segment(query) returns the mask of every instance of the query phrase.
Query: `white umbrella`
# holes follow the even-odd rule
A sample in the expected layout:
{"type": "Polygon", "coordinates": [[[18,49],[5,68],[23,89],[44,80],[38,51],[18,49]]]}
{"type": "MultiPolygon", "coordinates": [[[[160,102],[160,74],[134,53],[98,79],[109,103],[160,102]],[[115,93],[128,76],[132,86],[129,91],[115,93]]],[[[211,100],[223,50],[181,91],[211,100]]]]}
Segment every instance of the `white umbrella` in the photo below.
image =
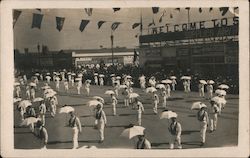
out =
{"type": "Polygon", "coordinates": [[[82,74],[78,74],[78,77],[82,77],[84,75],[82,74]]]}
{"type": "Polygon", "coordinates": [[[202,84],[206,84],[208,83],[204,80],[200,80],[198,81],[202,84]]]}
{"type": "Polygon", "coordinates": [[[133,78],[129,75],[127,76],[126,77],[126,78],[131,79],[133,78]]]}
{"type": "Polygon", "coordinates": [[[28,85],[35,87],[36,85],[36,84],[32,82],[28,85]]]}
{"type": "Polygon", "coordinates": [[[29,101],[31,100],[24,100],[20,102],[18,106],[20,108],[21,107],[25,108],[32,105],[33,104],[29,101]]]}
{"type": "Polygon", "coordinates": [[[121,85],[118,87],[123,88],[127,88],[127,86],[125,85],[121,85]]]}
{"type": "Polygon", "coordinates": [[[129,96],[129,98],[135,98],[139,97],[139,94],[135,93],[130,93],[129,96]]]}
{"type": "Polygon", "coordinates": [[[167,84],[171,84],[173,82],[171,80],[167,79],[166,80],[162,80],[161,83],[167,84]]]}
{"type": "Polygon", "coordinates": [[[98,76],[98,73],[94,73],[94,76],[98,76]]]}
{"type": "Polygon", "coordinates": [[[47,86],[40,87],[45,90],[47,89],[51,89],[51,87],[46,85],[47,86]]]}
{"type": "Polygon", "coordinates": [[[83,80],[80,78],[75,78],[76,82],[77,81],[83,80]]]}
{"type": "Polygon", "coordinates": [[[41,75],[39,73],[35,73],[36,77],[37,76],[41,75]]]}
{"type": "Polygon", "coordinates": [[[13,101],[14,103],[18,102],[22,100],[22,98],[14,98],[13,101]]]}
{"type": "Polygon", "coordinates": [[[176,80],[176,76],[170,76],[170,79],[174,80],[175,78],[176,80]]]}
{"type": "Polygon", "coordinates": [[[50,75],[50,73],[46,73],[46,75],[50,75]]]}
{"type": "Polygon", "coordinates": [[[181,80],[191,80],[191,77],[189,76],[183,76],[182,75],[181,80]]]}
{"type": "Polygon", "coordinates": [[[54,92],[49,92],[51,93],[46,93],[45,96],[45,98],[49,98],[54,96],[58,93],[54,92]]]}
{"type": "Polygon", "coordinates": [[[203,107],[207,107],[204,103],[200,102],[194,102],[192,105],[191,110],[199,110],[203,107]]]}
{"type": "Polygon", "coordinates": [[[69,75],[71,75],[71,72],[66,73],[69,75]]]}
{"type": "Polygon", "coordinates": [[[150,93],[158,91],[153,87],[149,87],[147,88],[146,89],[146,93],[150,93]]]}
{"type": "Polygon", "coordinates": [[[218,88],[223,89],[229,89],[229,86],[225,84],[222,84],[218,86],[218,88]]]}
{"type": "Polygon", "coordinates": [[[59,109],[59,113],[69,113],[74,111],[74,108],[70,106],[65,106],[59,109]]]}
{"type": "Polygon", "coordinates": [[[111,74],[110,77],[114,77],[115,75],[116,74],[111,74]]]}
{"type": "Polygon", "coordinates": [[[108,91],[104,91],[106,92],[104,93],[108,95],[115,94],[114,91],[110,90],[106,90],[108,91]]]}
{"type": "Polygon", "coordinates": [[[226,104],[226,100],[223,98],[216,96],[212,98],[211,101],[213,101],[219,104],[226,104]]]}
{"type": "Polygon", "coordinates": [[[88,79],[88,80],[85,81],[91,83],[91,82],[92,81],[88,79]]]}
{"type": "Polygon", "coordinates": [[[39,102],[45,100],[43,98],[39,97],[35,98],[34,97],[33,102],[39,102]]]}
{"type": "Polygon", "coordinates": [[[44,77],[47,79],[51,79],[51,77],[49,76],[44,77]]]}
{"type": "Polygon", "coordinates": [[[31,117],[27,117],[29,118],[24,119],[20,125],[23,126],[28,126],[33,123],[35,123],[39,120],[42,120],[39,118],[31,117]]]}
{"type": "Polygon", "coordinates": [[[212,80],[209,80],[208,79],[207,84],[213,84],[216,83],[212,80]]]}
{"type": "Polygon", "coordinates": [[[157,83],[156,88],[162,89],[165,89],[166,88],[164,84],[158,84],[157,83]]]}
{"type": "Polygon", "coordinates": [[[102,74],[100,74],[99,77],[103,78],[105,76],[102,74]]]}
{"type": "Polygon", "coordinates": [[[70,75],[74,76],[77,74],[73,73],[70,75]]]}
{"type": "Polygon", "coordinates": [[[117,76],[116,79],[119,80],[122,78],[119,76],[117,76]]]}
{"type": "Polygon", "coordinates": [[[145,128],[141,126],[134,126],[130,128],[128,128],[124,130],[123,131],[121,134],[121,136],[131,139],[132,138],[135,136],[140,135],[144,135],[144,132],[145,128]]]}
{"type": "Polygon", "coordinates": [[[104,104],[105,102],[103,98],[99,96],[94,96],[93,99],[95,99],[100,102],[104,104]]]}
{"type": "Polygon", "coordinates": [[[45,88],[44,93],[53,93],[55,91],[53,89],[49,88],[47,89],[46,90],[45,88]]]}
{"type": "Polygon", "coordinates": [[[19,86],[21,84],[19,82],[15,82],[14,85],[15,86],[19,86]]]}
{"type": "Polygon", "coordinates": [[[56,81],[60,81],[60,78],[58,77],[55,78],[56,81]]]}
{"type": "Polygon", "coordinates": [[[226,96],[224,95],[226,95],[226,91],[224,90],[217,89],[215,92],[215,94],[220,95],[226,96]]]}
{"type": "Polygon", "coordinates": [[[160,119],[164,119],[164,118],[168,119],[173,118],[177,118],[178,115],[176,115],[178,114],[172,111],[165,111],[161,113],[160,119]]]}
{"type": "Polygon", "coordinates": [[[102,108],[103,106],[103,105],[100,101],[94,100],[89,101],[87,104],[89,107],[93,107],[91,106],[96,107],[97,105],[101,105],[102,108]]]}

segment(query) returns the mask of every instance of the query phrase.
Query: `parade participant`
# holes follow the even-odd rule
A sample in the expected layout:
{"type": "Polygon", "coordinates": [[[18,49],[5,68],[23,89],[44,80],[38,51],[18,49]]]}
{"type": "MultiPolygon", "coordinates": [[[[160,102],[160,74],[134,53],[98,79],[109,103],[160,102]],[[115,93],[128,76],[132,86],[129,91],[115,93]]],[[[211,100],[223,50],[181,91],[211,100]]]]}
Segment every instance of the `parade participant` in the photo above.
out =
{"type": "Polygon", "coordinates": [[[104,86],[104,80],[102,76],[99,76],[99,80],[100,86],[104,86]]]}
{"type": "Polygon", "coordinates": [[[37,128],[36,132],[37,131],[36,133],[38,134],[36,134],[39,139],[41,140],[42,148],[43,149],[47,149],[46,146],[48,142],[48,133],[42,122],[43,121],[38,120],[36,124],[36,130],[37,128]]]}
{"type": "Polygon", "coordinates": [[[176,91],[175,86],[177,83],[175,79],[172,79],[172,84],[171,82],[172,88],[172,90],[175,91],[175,89],[176,91]]]}
{"type": "Polygon", "coordinates": [[[213,96],[213,85],[208,82],[206,83],[208,83],[207,86],[207,91],[208,99],[211,99],[213,96]]]}
{"type": "Polygon", "coordinates": [[[166,108],[167,106],[167,97],[168,99],[167,93],[165,89],[162,89],[162,94],[163,100],[162,107],[166,108]]]}
{"type": "Polygon", "coordinates": [[[67,93],[68,93],[69,88],[69,84],[67,80],[65,78],[64,83],[64,88],[67,93]]]}
{"type": "Polygon", "coordinates": [[[85,83],[85,87],[87,94],[88,97],[90,93],[90,83],[91,81],[90,80],[86,80],[85,83]]]}
{"type": "Polygon", "coordinates": [[[149,79],[149,83],[151,87],[155,87],[156,83],[155,77],[153,76],[149,79]]]}
{"type": "Polygon", "coordinates": [[[140,83],[140,87],[143,89],[147,88],[146,87],[145,84],[146,86],[146,80],[144,75],[142,74],[141,78],[140,76],[139,79],[140,83]]]}
{"type": "Polygon", "coordinates": [[[198,120],[200,123],[200,131],[201,141],[201,145],[202,147],[205,143],[206,136],[206,132],[209,120],[208,114],[207,111],[207,107],[203,107],[198,111],[197,116],[198,120]]]}
{"type": "Polygon", "coordinates": [[[187,83],[188,85],[187,80],[184,80],[183,83],[184,88],[184,92],[188,92],[188,88],[187,85],[188,87],[187,83]]]}
{"type": "Polygon", "coordinates": [[[71,116],[69,120],[69,127],[73,128],[72,129],[73,137],[72,136],[73,148],[71,149],[75,149],[79,147],[78,141],[78,137],[79,131],[81,134],[82,130],[82,126],[80,120],[75,114],[73,111],[71,113],[70,111],[70,116],[71,116]]]}
{"type": "Polygon", "coordinates": [[[116,114],[116,107],[118,102],[114,94],[111,94],[111,98],[112,110],[114,117],[116,114]]]}
{"type": "Polygon", "coordinates": [[[28,86],[26,86],[26,95],[27,99],[30,99],[30,87],[28,86]]]}
{"type": "Polygon", "coordinates": [[[20,95],[21,89],[19,85],[18,85],[15,87],[16,91],[16,97],[18,97],[19,99],[20,95]]]}
{"type": "Polygon", "coordinates": [[[114,91],[116,95],[117,98],[119,94],[119,86],[117,82],[115,82],[114,85],[114,91]]]}
{"type": "Polygon", "coordinates": [[[151,149],[151,144],[145,137],[145,135],[138,135],[138,140],[136,144],[136,149],[151,149]]]}
{"type": "Polygon", "coordinates": [[[137,99],[139,98],[135,98],[134,101],[135,106],[136,104],[137,110],[137,115],[138,121],[138,125],[141,126],[142,122],[142,113],[144,113],[144,107],[142,103],[137,99]]]}
{"type": "Polygon", "coordinates": [[[153,93],[153,102],[154,108],[153,106],[153,111],[156,115],[158,112],[158,110],[159,98],[155,91],[153,93]]]}
{"type": "MultiPolygon", "coordinates": [[[[28,106],[26,110],[26,118],[31,117],[36,117],[36,114],[34,108],[30,106],[28,106]]],[[[31,122],[30,127],[31,132],[34,132],[34,123],[32,123],[31,122]]]]}
{"type": "Polygon", "coordinates": [[[217,127],[217,123],[219,110],[218,104],[214,101],[212,99],[210,102],[211,106],[210,111],[210,132],[211,132],[215,131],[217,127]]]}
{"type": "Polygon", "coordinates": [[[37,76],[34,76],[34,83],[37,84],[39,83],[37,76]]]}
{"type": "Polygon", "coordinates": [[[170,84],[166,84],[166,90],[168,99],[171,95],[171,89],[170,84]]]}
{"type": "Polygon", "coordinates": [[[46,76],[47,82],[49,85],[50,83],[51,77],[50,76],[46,76]]]}
{"type": "Polygon", "coordinates": [[[74,87],[74,77],[72,75],[70,82],[71,80],[71,86],[74,87]]]}
{"type": "Polygon", "coordinates": [[[124,105],[125,107],[129,107],[129,91],[127,87],[125,87],[123,92],[122,93],[124,96],[124,105]]]}
{"type": "Polygon", "coordinates": [[[55,78],[56,86],[57,91],[59,91],[60,85],[60,78],[58,76],[55,78]]]}
{"type": "Polygon", "coordinates": [[[97,110],[95,116],[96,119],[95,124],[99,132],[99,139],[100,137],[99,143],[102,143],[104,140],[104,129],[107,123],[106,116],[106,115],[102,108],[103,108],[102,105],[98,104],[100,105],[97,105],[97,108],[96,106],[97,110]]]}
{"type": "Polygon", "coordinates": [[[43,74],[40,74],[40,80],[43,81],[43,74]]]}
{"type": "Polygon", "coordinates": [[[171,119],[171,123],[168,129],[169,129],[170,135],[170,139],[169,143],[170,145],[170,149],[174,149],[175,140],[177,143],[177,147],[178,149],[182,149],[181,140],[181,134],[182,130],[181,125],[179,122],[178,123],[176,117],[172,117],[171,119]]]}
{"type": "Polygon", "coordinates": [[[115,85],[116,78],[114,74],[111,78],[111,81],[113,88],[115,85]]]}
{"type": "Polygon", "coordinates": [[[198,86],[199,90],[199,95],[200,97],[204,97],[205,96],[204,93],[204,84],[200,83],[199,84],[198,86]]]}
{"type": "Polygon", "coordinates": [[[32,86],[31,85],[30,90],[31,99],[34,99],[35,97],[35,88],[36,87],[32,86]]]}
{"type": "Polygon", "coordinates": [[[122,78],[119,76],[117,76],[115,82],[115,84],[116,82],[119,87],[121,83],[120,79],[122,78]]]}
{"type": "Polygon", "coordinates": [[[51,97],[49,101],[50,105],[51,112],[51,116],[54,117],[56,113],[56,103],[57,105],[56,100],[54,97],[51,97]]]}
{"type": "Polygon", "coordinates": [[[96,85],[98,85],[98,76],[97,75],[99,74],[95,74],[94,77],[95,86],[96,85]]]}
{"type": "Polygon", "coordinates": [[[24,83],[27,83],[27,77],[24,73],[23,77],[24,83]]]}
{"type": "Polygon", "coordinates": [[[190,86],[191,82],[188,78],[187,83],[187,92],[191,92],[191,84],[190,86]]]}
{"type": "Polygon", "coordinates": [[[80,90],[82,86],[82,81],[80,79],[77,83],[77,94],[81,94],[80,91],[80,90]]]}
{"type": "Polygon", "coordinates": [[[45,121],[46,107],[45,102],[43,99],[40,103],[39,110],[39,116],[41,119],[42,124],[45,125],[45,121]]]}

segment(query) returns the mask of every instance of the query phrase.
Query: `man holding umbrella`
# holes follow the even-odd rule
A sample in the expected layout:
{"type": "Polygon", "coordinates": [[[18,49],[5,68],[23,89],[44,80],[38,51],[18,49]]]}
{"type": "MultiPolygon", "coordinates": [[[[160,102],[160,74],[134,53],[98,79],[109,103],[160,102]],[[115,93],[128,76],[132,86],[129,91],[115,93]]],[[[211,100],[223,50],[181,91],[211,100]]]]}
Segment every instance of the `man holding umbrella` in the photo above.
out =
{"type": "Polygon", "coordinates": [[[78,142],[78,135],[79,131],[81,133],[82,131],[80,119],[75,115],[74,111],[71,111],[70,114],[71,117],[69,121],[69,125],[72,129],[73,133],[73,148],[71,149],[75,149],[79,147],[78,142]]]}
{"type": "Polygon", "coordinates": [[[169,129],[170,135],[170,140],[169,145],[170,143],[170,149],[173,149],[174,147],[174,143],[177,142],[177,147],[178,149],[182,149],[181,140],[181,134],[182,130],[181,125],[179,122],[178,123],[176,117],[171,117],[170,120],[171,118],[171,123],[168,129],[169,129]]]}
{"type": "Polygon", "coordinates": [[[145,137],[145,135],[138,135],[138,140],[136,144],[136,149],[151,149],[151,144],[145,137]]]}
{"type": "Polygon", "coordinates": [[[142,120],[142,113],[144,112],[144,108],[143,104],[139,101],[137,97],[135,98],[134,99],[134,104],[136,104],[137,110],[138,114],[137,112],[138,116],[137,114],[138,121],[138,125],[141,126],[142,120]]]}
{"type": "Polygon", "coordinates": [[[102,143],[104,140],[104,128],[106,125],[107,124],[106,115],[102,108],[103,108],[101,104],[98,104],[96,107],[97,110],[95,116],[96,120],[95,123],[99,132],[99,136],[100,138],[99,143],[102,143]]]}
{"type": "Polygon", "coordinates": [[[202,108],[198,111],[197,115],[198,121],[200,122],[200,126],[201,142],[201,146],[203,146],[205,144],[206,132],[209,120],[208,114],[207,111],[207,106],[204,104],[205,105],[200,107],[202,108]]]}

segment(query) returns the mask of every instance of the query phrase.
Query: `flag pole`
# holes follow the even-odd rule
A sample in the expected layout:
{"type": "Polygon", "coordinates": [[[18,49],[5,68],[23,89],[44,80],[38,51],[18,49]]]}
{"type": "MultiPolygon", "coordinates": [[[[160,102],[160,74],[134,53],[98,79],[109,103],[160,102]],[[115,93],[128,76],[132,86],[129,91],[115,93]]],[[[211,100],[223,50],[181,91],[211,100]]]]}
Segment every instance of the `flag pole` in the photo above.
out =
{"type": "Polygon", "coordinates": [[[114,66],[114,58],[113,45],[114,36],[113,35],[112,28],[111,31],[111,37],[110,35],[111,41],[111,46],[112,60],[112,66],[114,66]]]}

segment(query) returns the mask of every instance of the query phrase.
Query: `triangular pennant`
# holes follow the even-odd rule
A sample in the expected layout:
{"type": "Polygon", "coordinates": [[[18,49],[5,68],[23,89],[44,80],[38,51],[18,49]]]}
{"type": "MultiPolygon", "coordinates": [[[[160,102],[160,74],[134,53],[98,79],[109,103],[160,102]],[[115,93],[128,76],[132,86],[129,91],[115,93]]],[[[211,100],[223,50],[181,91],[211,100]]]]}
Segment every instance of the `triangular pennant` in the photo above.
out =
{"type": "Polygon", "coordinates": [[[91,16],[92,14],[93,8],[85,8],[85,11],[88,16],[91,16]]]}
{"type": "Polygon", "coordinates": [[[135,23],[132,25],[132,29],[134,29],[140,25],[142,23],[135,23]]]}
{"type": "Polygon", "coordinates": [[[209,9],[209,11],[210,13],[213,9],[211,6],[209,9]]]}
{"type": "Polygon", "coordinates": [[[159,24],[160,23],[162,22],[162,18],[165,16],[166,10],[164,10],[159,20],[159,24]]]}
{"type": "Polygon", "coordinates": [[[199,8],[199,12],[202,13],[202,8],[199,8]]]}
{"type": "Polygon", "coordinates": [[[180,8],[176,8],[174,9],[180,12],[180,8]]]}
{"type": "Polygon", "coordinates": [[[120,10],[122,8],[113,8],[114,13],[115,12],[120,10]]]}
{"type": "Polygon", "coordinates": [[[113,31],[116,30],[121,23],[119,22],[114,22],[111,26],[111,28],[113,31]]]}
{"type": "Polygon", "coordinates": [[[31,28],[39,28],[40,30],[42,21],[43,17],[43,14],[39,14],[33,13],[33,17],[32,24],[31,28]]]}
{"type": "Polygon", "coordinates": [[[229,8],[230,7],[220,7],[219,9],[223,17],[227,12],[228,12],[229,8]]]}
{"type": "Polygon", "coordinates": [[[79,29],[82,33],[83,31],[89,22],[89,20],[82,20],[79,28],[79,29]]]}
{"type": "Polygon", "coordinates": [[[15,24],[17,21],[22,12],[23,11],[15,10],[13,12],[13,29],[15,25],[15,24]]]}
{"type": "Polygon", "coordinates": [[[65,18],[63,17],[56,17],[56,24],[57,26],[56,27],[59,32],[62,30],[64,24],[65,18]]]}
{"type": "Polygon", "coordinates": [[[152,7],[152,10],[153,14],[157,14],[159,11],[159,7],[152,7]]]}
{"type": "Polygon", "coordinates": [[[98,25],[98,29],[102,28],[100,27],[107,21],[99,21],[97,25],[98,25]]]}

